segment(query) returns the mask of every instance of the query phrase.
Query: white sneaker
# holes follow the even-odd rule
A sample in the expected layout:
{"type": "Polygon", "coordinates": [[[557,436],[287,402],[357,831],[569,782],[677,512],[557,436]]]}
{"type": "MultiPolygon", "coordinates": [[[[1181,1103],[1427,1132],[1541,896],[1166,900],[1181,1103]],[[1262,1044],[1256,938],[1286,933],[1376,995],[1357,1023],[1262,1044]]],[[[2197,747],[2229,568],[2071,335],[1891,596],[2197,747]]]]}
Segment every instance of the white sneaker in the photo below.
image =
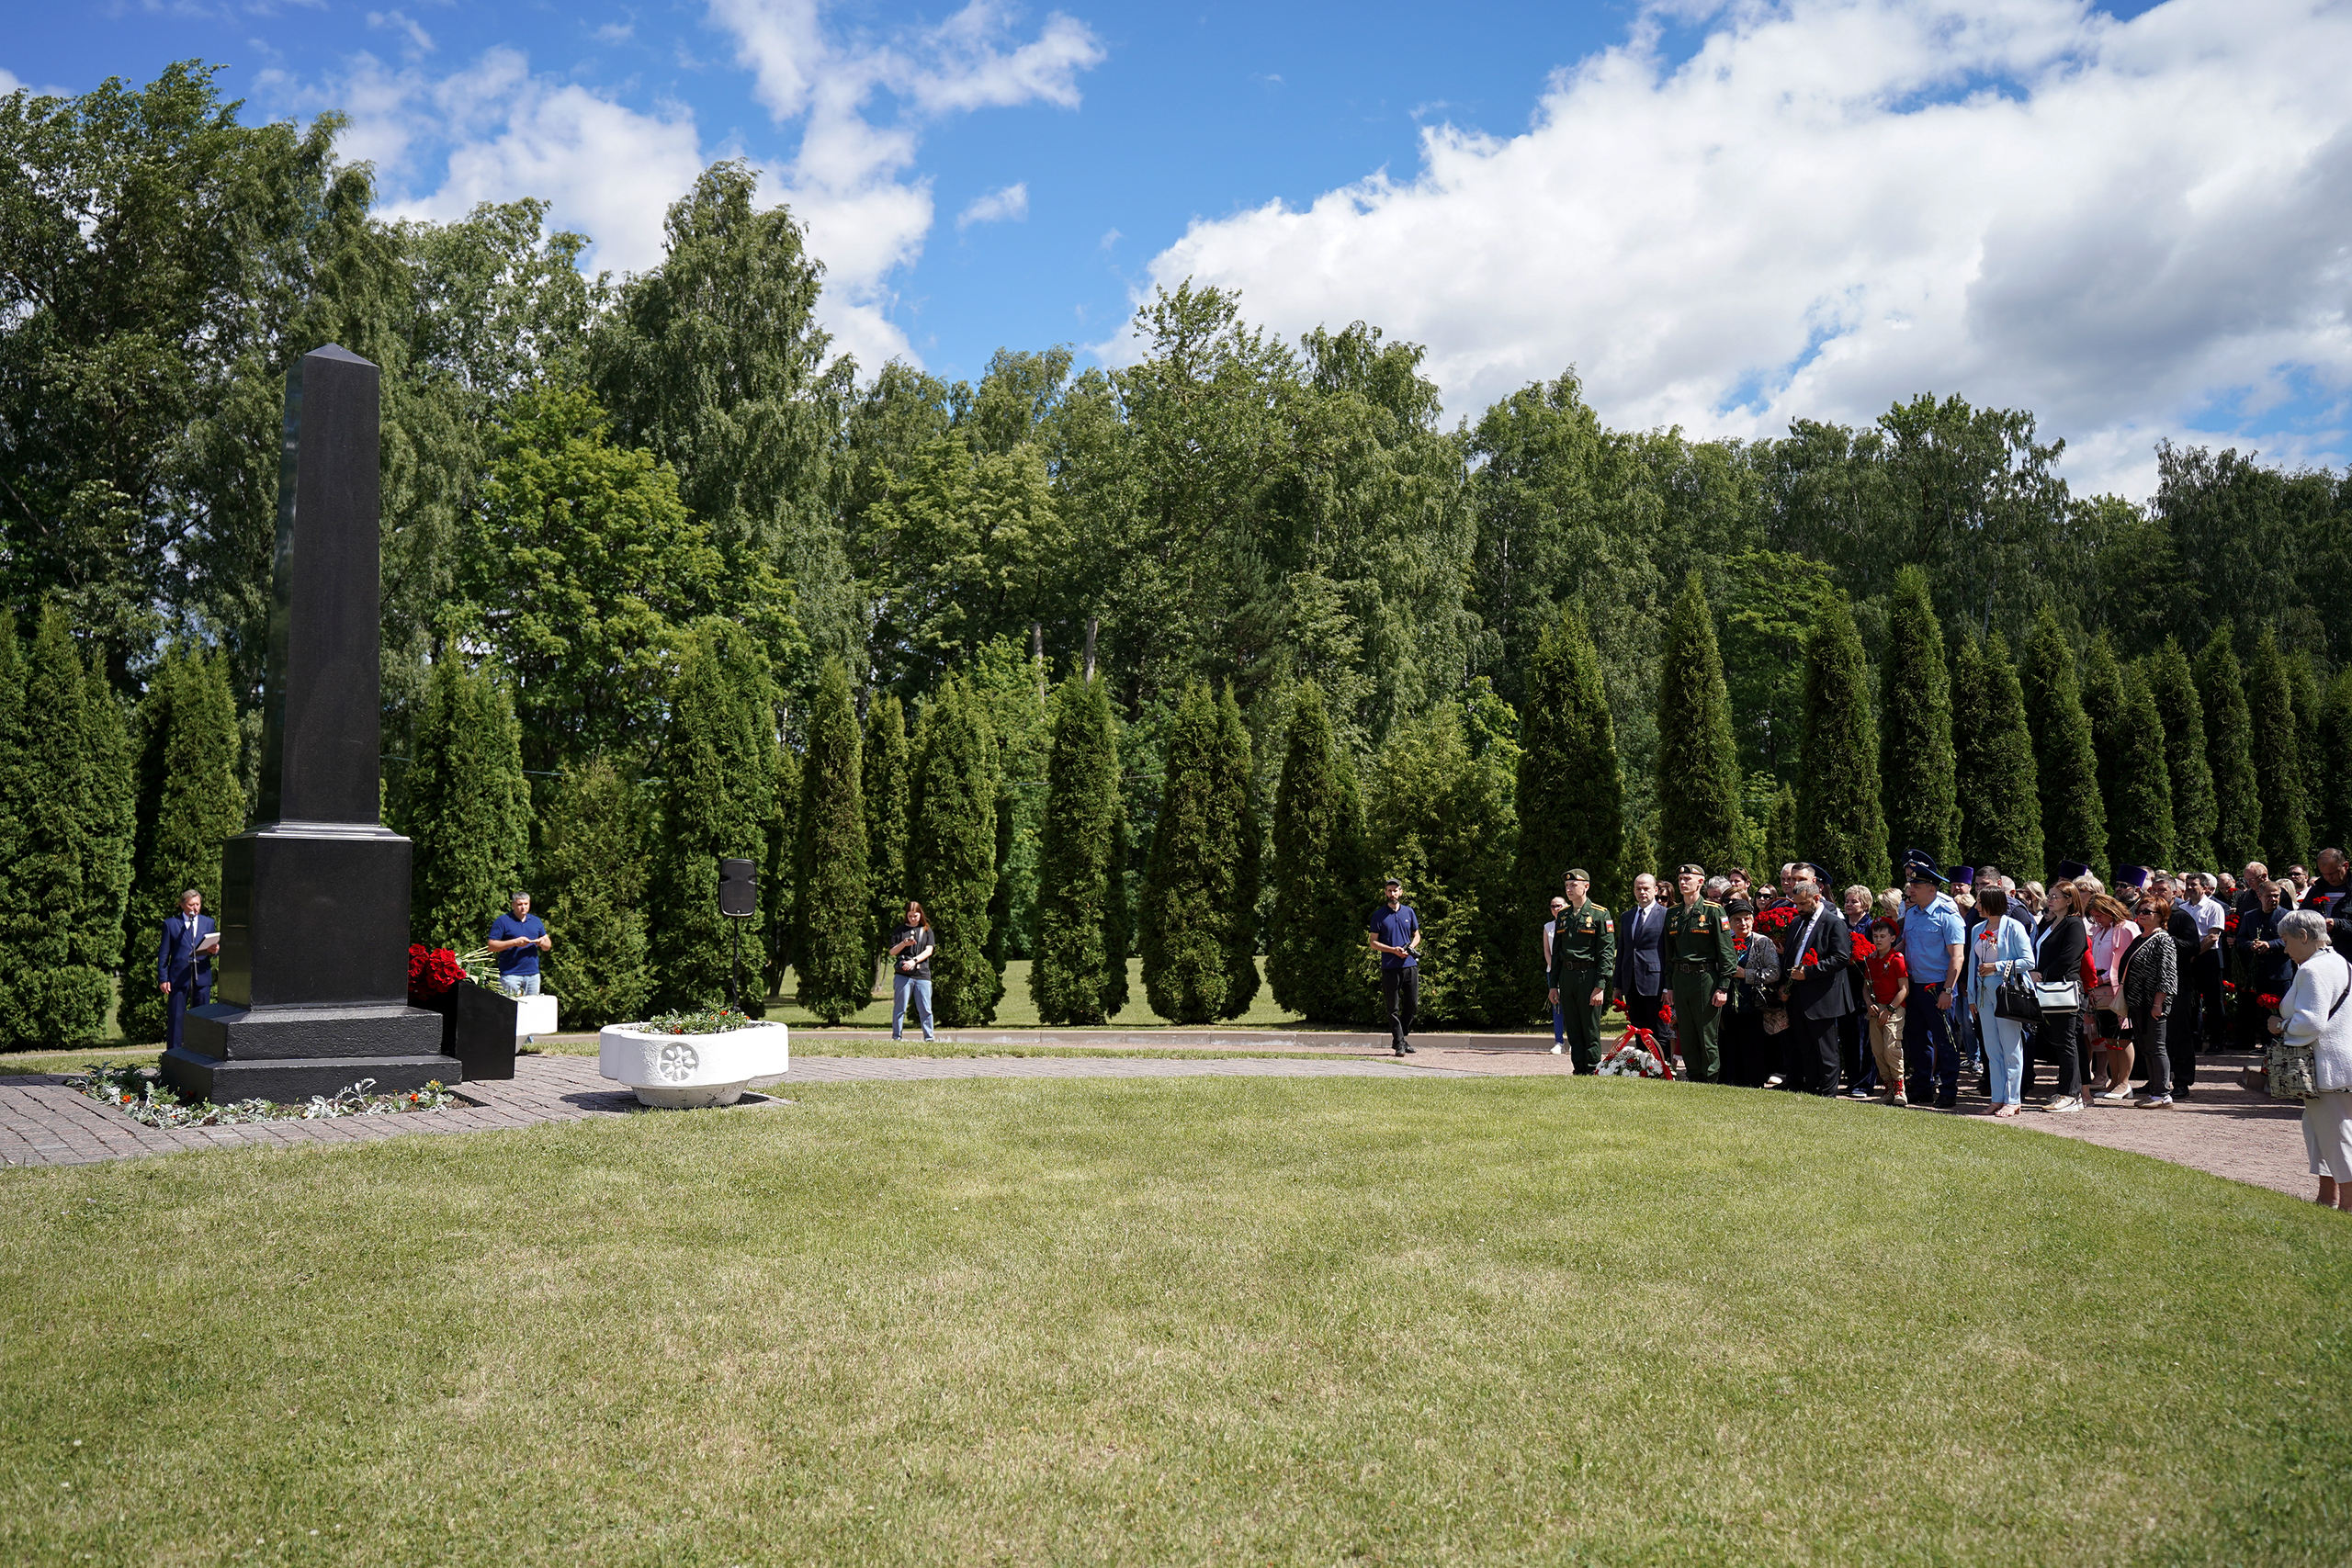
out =
{"type": "Polygon", "coordinates": [[[2044,1108],[2046,1113],[2056,1114],[2077,1113],[2085,1109],[2083,1101],[2079,1098],[2069,1096],[2061,1096],[2052,1100],[2044,1108]]]}
{"type": "Polygon", "coordinates": [[[1781,1085],[1784,1080],[1783,1076],[1776,1073],[1769,1076],[1761,1087],[1767,1089],[1775,1089],[1781,1085]]]}
{"type": "Polygon", "coordinates": [[[2132,1092],[2129,1087],[2098,1093],[2094,1098],[2100,1101],[2122,1101],[2132,1098],[2132,1092]]]}
{"type": "Polygon", "coordinates": [[[1550,1050],[1550,1054],[1555,1055],[1563,1055],[1563,1045],[1555,1043],[1550,1050]]]}

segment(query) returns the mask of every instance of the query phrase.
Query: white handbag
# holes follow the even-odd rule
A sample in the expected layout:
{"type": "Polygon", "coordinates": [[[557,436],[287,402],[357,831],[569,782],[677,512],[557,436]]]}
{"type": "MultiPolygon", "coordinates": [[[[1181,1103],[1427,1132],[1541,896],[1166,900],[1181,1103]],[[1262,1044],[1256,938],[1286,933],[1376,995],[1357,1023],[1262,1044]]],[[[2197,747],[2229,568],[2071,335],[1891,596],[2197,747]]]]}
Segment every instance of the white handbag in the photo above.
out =
{"type": "Polygon", "coordinates": [[[2081,992],[2079,983],[2072,981],[2052,982],[2035,980],[2032,988],[2041,1009],[2045,1012],[2069,1012],[2080,1010],[2081,992]]]}

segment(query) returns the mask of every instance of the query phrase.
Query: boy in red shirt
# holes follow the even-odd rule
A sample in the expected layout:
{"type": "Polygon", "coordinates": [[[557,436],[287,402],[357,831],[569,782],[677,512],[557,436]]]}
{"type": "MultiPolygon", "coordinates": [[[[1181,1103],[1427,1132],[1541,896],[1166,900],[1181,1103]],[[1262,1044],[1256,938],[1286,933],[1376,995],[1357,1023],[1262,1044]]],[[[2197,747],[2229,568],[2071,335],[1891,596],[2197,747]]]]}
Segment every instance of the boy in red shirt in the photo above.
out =
{"type": "Polygon", "coordinates": [[[1907,1107],[1904,1078],[1903,1031],[1909,985],[1900,922],[1883,918],[1875,923],[1876,949],[1866,961],[1871,996],[1868,1014],[1871,1047],[1877,1066],[1884,1104],[1907,1107]]]}

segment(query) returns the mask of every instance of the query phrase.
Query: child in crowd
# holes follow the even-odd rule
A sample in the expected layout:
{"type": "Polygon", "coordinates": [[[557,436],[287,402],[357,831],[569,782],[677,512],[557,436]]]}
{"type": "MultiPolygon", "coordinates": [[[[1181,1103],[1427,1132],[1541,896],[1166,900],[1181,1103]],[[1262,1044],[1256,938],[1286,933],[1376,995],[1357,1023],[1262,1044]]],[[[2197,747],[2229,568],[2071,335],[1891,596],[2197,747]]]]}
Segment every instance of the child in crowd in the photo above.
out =
{"type": "Polygon", "coordinates": [[[1877,1067],[1884,1104],[1907,1107],[1904,1076],[1904,1021],[1909,988],[1901,921],[1892,918],[1880,918],[1872,928],[1876,947],[1867,961],[1871,998],[1868,1016],[1871,1046],[1877,1067]]]}

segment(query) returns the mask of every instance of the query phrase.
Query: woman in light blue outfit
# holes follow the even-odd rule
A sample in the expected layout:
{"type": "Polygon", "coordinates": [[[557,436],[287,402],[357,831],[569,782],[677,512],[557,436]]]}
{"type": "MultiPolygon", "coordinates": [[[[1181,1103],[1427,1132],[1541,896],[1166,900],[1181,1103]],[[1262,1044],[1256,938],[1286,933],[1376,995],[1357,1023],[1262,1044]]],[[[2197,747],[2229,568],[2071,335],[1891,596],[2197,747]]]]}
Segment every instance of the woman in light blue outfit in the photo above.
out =
{"type": "Polygon", "coordinates": [[[1972,935],[1968,957],[1969,994],[1980,1038],[1984,1043],[1996,1117],[2016,1117],[2021,1107],[2023,1021],[1996,1016],[1996,996],[2005,979],[2029,972],[2034,964],[2033,940],[2020,922],[2007,918],[2008,896],[2003,889],[1989,886],[1977,892],[1978,907],[1984,918],[1972,935]]]}

